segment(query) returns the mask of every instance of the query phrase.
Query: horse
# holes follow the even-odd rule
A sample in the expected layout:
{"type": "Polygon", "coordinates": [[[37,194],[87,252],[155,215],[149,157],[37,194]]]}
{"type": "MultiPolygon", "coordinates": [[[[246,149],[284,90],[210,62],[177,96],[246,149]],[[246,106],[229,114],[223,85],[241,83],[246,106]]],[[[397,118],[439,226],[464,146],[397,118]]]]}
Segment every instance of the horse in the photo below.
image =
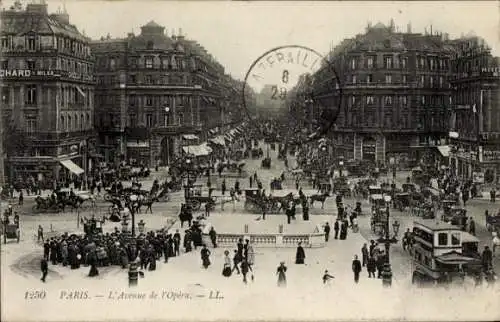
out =
{"type": "Polygon", "coordinates": [[[155,198],[148,197],[143,200],[139,200],[138,212],[140,213],[142,211],[140,210],[142,206],[146,206],[146,209],[145,214],[149,210],[152,215],[152,205],[154,202],[156,198],[155,198]]]}
{"type": "Polygon", "coordinates": [[[314,202],[317,201],[321,202],[322,204],[321,210],[322,209],[324,209],[324,204],[328,196],[329,195],[325,193],[323,194],[317,194],[310,196],[310,204],[312,209],[314,206],[314,202]]]}

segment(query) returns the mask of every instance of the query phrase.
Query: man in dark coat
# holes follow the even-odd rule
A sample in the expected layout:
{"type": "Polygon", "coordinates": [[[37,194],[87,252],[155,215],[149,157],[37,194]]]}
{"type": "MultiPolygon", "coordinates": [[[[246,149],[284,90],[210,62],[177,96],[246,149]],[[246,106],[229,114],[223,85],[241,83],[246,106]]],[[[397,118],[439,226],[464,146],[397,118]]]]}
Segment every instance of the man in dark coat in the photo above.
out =
{"type": "Polygon", "coordinates": [[[469,233],[475,236],[475,220],[474,222],[473,217],[470,217],[469,226],[469,233]]]}
{"type": "Polygon", "coordinates": [[[49,241],[45,241],[44,244],[44,257],[47,261],[49,258],[50,250],[50,246],[49,241]]]}
{"type": "Polygon", "coordinates": [[[212,226],[209,232],[209,235],[214,248],[217,248],[217,242],[216,244],[217,236],[216,232],[212,226]]]}
{"type": "Polygon", "coordinates": [[[339,219],[337,219],[334,224],[334,230],[335,234],[334,238],[337,239],[338,239],[338,236],[340,228],[339,219]]]}
{"type": "Polygon", "coordinates": [[[241,238],[238,240],[237,247],[237,252],[240,259],[244,258],[243,257],[243,253],[244,247],[243,240],[241,238]]]}
{"type": "Polygon", "coordinates": [[[46,259],[44,258],[42,258],[41,263],[41,270],[42,274],[41,281],[45,283],[46,277],[48,273],[48,263],[46,259]]]}
{"type": "Polygon", "coordinates": [[[354,279],[355,283],[358,283],[359,281],[359,276],[362,269],[362,266],[360,261],[359,260],[357,255],[355,255],[352,264],[352,268],[354,275],[354,279]]]}
{"type": "Polygon", "coordinates": [[[324,229],[325,237],[325,242],[328,242],[329,238],[329,236],[331,228],[328,222],[325,225],[324,229]]]}
{"type": "Polygon", "coordinates": [[[298,264],[304,264],[305,256],[306,258],[305,253],[303,247],[301,246],[301,242],[299,242],[298,245],[296,252],[296,258],[295,263],[298,264]]]}
{"type": "Polygon", "coordinates": [[[363,267],[367,265],[369,254],[368,248],[366,243],[365,242],[361,250],[362,252],[362,265],[363,267]]]}
{"type": "Polygon", "coordinates": [[[178,230],[177,229],[173,236],[174,248],[175,256],[179,256],[180,254],[180,248],[181,236],[178,230]]]}
{"type": "Polygon", "coordinates": [[[371,255],[368,259],[367,265],[367,269],[369,276],[367,277],[371,278],[375,278],[376,264],[375,258],[372,256],[371,255]]]}
{"type": "Polygon", "coordinates": [[[485,246],[481,256],[481,259],[483,267],[483,271],[488,271],[492,266],[492,260],[493,254],[489,247],[490,246],[485,246]]]}

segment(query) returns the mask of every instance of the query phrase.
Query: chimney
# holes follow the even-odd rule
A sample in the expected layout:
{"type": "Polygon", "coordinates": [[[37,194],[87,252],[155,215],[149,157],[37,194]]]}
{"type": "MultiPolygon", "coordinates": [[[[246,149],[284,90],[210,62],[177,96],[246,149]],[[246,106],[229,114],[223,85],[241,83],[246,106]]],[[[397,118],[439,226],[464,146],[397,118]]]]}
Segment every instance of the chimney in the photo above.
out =
{"type": "Polygon", "coordinates": [[[395,30],[395,25],[394,20],[392,17],[389,23],[389,28],[390,32],[394,32],[395,30]]]}
{"type": "Polygon", "coordinates": [[[410,34],[412,33],[412,29],[411,22],[407,24],[407,33],[410,34]]]}

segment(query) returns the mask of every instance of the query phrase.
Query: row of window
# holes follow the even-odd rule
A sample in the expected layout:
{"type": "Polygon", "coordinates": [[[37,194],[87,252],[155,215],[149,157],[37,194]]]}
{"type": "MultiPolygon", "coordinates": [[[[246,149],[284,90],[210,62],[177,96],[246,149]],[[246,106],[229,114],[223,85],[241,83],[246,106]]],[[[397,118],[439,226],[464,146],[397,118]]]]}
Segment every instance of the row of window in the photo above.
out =
{"type": "MultiPolygon", "coordinates": [[[[365,96],[359,95],[360,96],[352,95],[348,97],[348,105],[353,106],[357,105],[363,102],[367,105],[376,105],[379,101],[385,105],[389,105],[398,104],[404,106],[408,105],[410,98],[409,96],[396,96],[392,95],[378,96],[369,95],[365,96]]],[[[427,104],[430,106],[444,106],[446,103],[446,97],[442,95],[421,95],[416,97],[417,99],[417,103],[423,104],[427,104]]]]}
{"type": "MultiPolygon", "coordinates": [[[[416,67],[420,69],[439,70],[447,70],[449,67],[449,58],[427,57],[419,56],[421,57],[417,57],[416,67]]],[[[353,70],[367,68],[371,69],[373,68],[377,68],[377,56],[374,55],[365,57],[364,62],[361,61],[361,57],[351,57],[350,60],[349,67],[353,70]]],[[[394,56],[387,56],[387,55],[383,57],[383,68],[388,69],[398,68],[405,69],[409,67],[409,57],[397,57],[395,60],[394,56]]]]}
{"type": "Polygon", "coordinates": [[[89,113],[83,113],[79,115],[77,114],[68,114],[64,113],[60,116],[60,120],[59,129],[61,131],[66,131],[70,132],[73,131],[77,131],[91,129],[93,125],[92,119],[89,113]]]}
{"type": "MultiPolygon", "coordinates": [[[[138,95],[132,94],[128,96],[128,104],[131,106],[165,106],[165,107],[174,105],[177,107],[190,106],[192,100],[192,96],[186,95],[177,95],[173,96],[163,95],[138,95]]],[[[104,95],[96,95],[96,106],[105,105],[110,105],[119,104],[120,96],[104,95]]]]}
{"type": "MultiPolygon", "coordinates": [[[[65,37],[55,37],[50,41],[43,42],[43,48],[42,47],[42,42],[39,36],[33,34],[29,34],[25,36],[20,36],[6,35],[1,37],[1,46],[2,50],[19,50],[19,47],[14,47],[14,44],[18,44],[24,42],[24,49],[31,51],[36,51],[41,49],[58,49],[56,50],[79,56],[90,56],[90,48],[88,44],[65,37]]],[[[46,38],[50,36],[42,36],[46,38]]]]}
{"type": "MultiPolygon", "coordinates": [[[[154,75],[130,74],[127,79],[127,83],[131,85],[189,85],[189,76],[185,74],[174,74],[154,75]]],[[[110,85],[115,86],[119,84],[119,76],[97,76],[97,85],[110,85]]]]}
{"type": "MultiPolygon", "coordinates": [[[[444,87],[445,85],[449,86],[449,84],[445,82],[444,76],[432,76],[420,75],[419,79],[418,84],[422,86],[437,87],[444,87]]],[[[347,81],[353,84],[364,83],[368,84],[380,82],[382,80],[375,80],[373,74],[368,74],[363,78],[356,75],[351,75],[347,81]]],[[[401,75],[401,78],[394,79],[392,74],[386,74],[384,80],[386,84],[408,84],[409,76],[405,74],[401,75]]]]}
{"type": "MultiPolygon", "coordinates": [[[[91,103],[93,91],[87,88],[83,88],[79,86],[62,86],[62,90],[61,101],[62,106],[66,106],[69,104],[79,104],[87,106],[91,106],[92,102],[91,103]]],[[[39,101],[43,94],[47,94],[47,91],[44,92],[44,88],[41,88],[41,92],[39,94],[39,86],[34,84],[30,84],[24,86],[24,99],[25,105],[36,105],[44,102],[39,101]]],[[[1,99],[3,104],[9,104],[11,96],[11,92],[12,88],[8,87],[2,87],[2,95],[1,99]]],[[[46,102],[48,99],[46,96],[46,102]]]]}
{"type": "Polygon", "coordinates": [[[411,115],[408,113],[401,113],[398,115],[392,113],[383,115],[375,111],[366,110],[361,113],[348,113],[347,115],[340,118],[338,123],[341,125],[349,128],[358,126],[373,127],[378,127],[382,126],[388,129],[416,129],[421,130],[425,129],[432,130],[445,130],[447,127],[447,122],[441,114],[432,114],[428,116],[419,116],[411,115]]]}

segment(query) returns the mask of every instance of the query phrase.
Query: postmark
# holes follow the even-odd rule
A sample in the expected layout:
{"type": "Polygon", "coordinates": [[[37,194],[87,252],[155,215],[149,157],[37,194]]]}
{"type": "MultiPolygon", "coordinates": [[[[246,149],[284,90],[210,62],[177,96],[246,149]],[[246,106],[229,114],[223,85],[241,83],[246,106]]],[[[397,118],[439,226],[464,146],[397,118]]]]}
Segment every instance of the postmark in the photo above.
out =
{"type": "Polygon", "coordinates": [[[334,125],[341,111],[342,101],[342,86],[335,70],[334,63],[324,57],[316,50],[300,45],[288,45],[274,48],[264,53],[252,63],[246,74],[242,93],[243,105],[248,118],[256,127],[261,129],[263,124],[270,120],[286,129],[289,141],[303,142],[307,140],[314,140],[326,134],[334,125]]]}

